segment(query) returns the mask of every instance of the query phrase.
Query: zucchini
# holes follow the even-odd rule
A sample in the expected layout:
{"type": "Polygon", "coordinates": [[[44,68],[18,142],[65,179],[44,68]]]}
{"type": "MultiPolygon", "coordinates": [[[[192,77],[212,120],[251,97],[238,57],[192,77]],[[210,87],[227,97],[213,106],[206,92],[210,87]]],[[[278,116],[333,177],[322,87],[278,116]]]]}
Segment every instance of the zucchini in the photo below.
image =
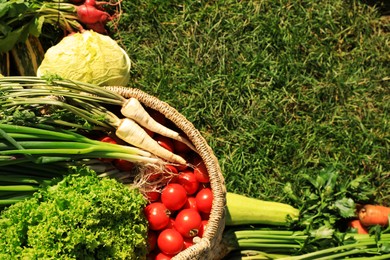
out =
{"type": "Polygon", "coordinates": [[[226,204],[225,224],[226,226],[247,225],[253,225],[260,224],[278,226],[288,226],[288,218],[296,221],[299,215],[299,210],[287,204],[277,202],[265,201],[229,192],[226,194],[227,206],[226,204]]]}
{"type": "Polygon", "coordinates": [[[13,60],[15,64],[17,73],[21,76],[35,76],[38,68],[42,61],[44,56],[44,50],[39,39],[36,37],[30,35],[25,43],[17,43],[11,51],[13,60]]]}

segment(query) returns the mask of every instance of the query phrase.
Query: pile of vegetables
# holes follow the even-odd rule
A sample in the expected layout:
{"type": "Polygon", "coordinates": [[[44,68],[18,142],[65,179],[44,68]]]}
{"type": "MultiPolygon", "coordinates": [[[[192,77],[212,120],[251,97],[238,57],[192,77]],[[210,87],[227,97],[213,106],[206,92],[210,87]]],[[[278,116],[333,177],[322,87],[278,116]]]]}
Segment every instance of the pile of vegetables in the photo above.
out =
{"type": "MultiPolygon", "coordinates": [[[[197,243],[205,235],[213,203],[213,192],[205,165],[194,146],[179,128],[159,112],[146,107],[134,98],[125,98],[108,86],[129,86],[131,62],[126,51],[109,36],[106,25],[120,17],[120,1],[66,0],[0,0],[0,57],[2,61],[0,71],[5,77],[0,77],[0,235],[0,257],[28,258],[143,259],[169,259],[197,243]],[[41,41],[44,30],[53,32],[54,38],[46,39],[50,44],[43,46],[41,41]]],[[[300,197],[292,193],[288,182],[284,188],[299,209],[286,204],[260,200],[228,192],[223,240],[220,246],[228,259],[358,259],[362,258],[385,259],[390,257],[389,208],[378,205],[360,205],[351,195],[351,190],[367,197],[364,177],[359,177],[342,186],[337,183],[337,172],[327,168],[315,177],[302,175],[310,187],[300,197]]]]}
{"type": "MultiPolygon", "coordinates": [[[[0,115],[0,154],[1,182],[0,201],[4,208],[2,215],[12,209],[12,204],[24,203],[50,185],[53,179],[62,179],[72,167],[92,170],[98,178],[109,178],[123,186],[139,191],[145,201],[141,212],[136,213],[145,218],[147,230],[143,237],[147,247],[146,253],[150,259],[169,259],[196,243],[206,231],[213,200],[213,195],[207,170],[202,160],[189,140],[175,125],[161,114],[143,106],[139,101],[133,98],[127,99],[109,89],[92,84],[53,77],[42,78],[34,77],[2,77],[0,81],[1,92],[0,101],[1,110],[0,115]]],[[[347,195],[349,189],[336,186],[337,174],[330,170],[319,173],[315,180],[307,178],[314,188],[307,198],[295,198],[302,201],[307,200],[299,210],[286,204],[259,200],[228,192],[225,221],[226,227],[221,245],[228,254],[227,259],[238,257],[246,259],[304,259],[376,255],[383,257],[388,254],[388,212],[384,210],[379,222],[372,221],[377,217],[371,215],[373,207],[368,205],[360,208],[347,195]],[[359,234],[353,225],[359,220],[367,234],[359,234]],[[320,215],[318,210],[324,210],[320,215]]],[[[363,181],[356,179],[356,184],[363,181]]],[[[14,219],[24,219],[18,216],[14,219]]]]}

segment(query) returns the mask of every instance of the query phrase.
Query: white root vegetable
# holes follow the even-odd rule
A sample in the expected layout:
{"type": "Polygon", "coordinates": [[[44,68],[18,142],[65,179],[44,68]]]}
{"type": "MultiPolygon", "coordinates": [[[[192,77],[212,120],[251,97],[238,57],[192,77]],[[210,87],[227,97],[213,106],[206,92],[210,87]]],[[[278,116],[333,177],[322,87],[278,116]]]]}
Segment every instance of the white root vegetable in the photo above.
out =
{"type": "Polygon", "coordinates": [[[148,135],[144,129],[133,120],[128,118],[123,118],[125,119],[120,119],[119,123],[116,128],[116,132],[115,133],[117,137],[130,144],[150,152],[168,161],[177,163],[182,164],[186,164],[185,159],[169,151],[158,144],[158,142],[148,135]]]}
{"type": "Polygon", "coordinates": [[[191,149],[195,151],[195,147],[191,143],[191,142],[182,136],[177,132],[170,129],[154,120],[148,113],[137,99],[131,97],[123,103],[121,110],[122,115],[133,120],[142,126],[156,133],[161,135],[181,142],[187,145],[191,149]]]}

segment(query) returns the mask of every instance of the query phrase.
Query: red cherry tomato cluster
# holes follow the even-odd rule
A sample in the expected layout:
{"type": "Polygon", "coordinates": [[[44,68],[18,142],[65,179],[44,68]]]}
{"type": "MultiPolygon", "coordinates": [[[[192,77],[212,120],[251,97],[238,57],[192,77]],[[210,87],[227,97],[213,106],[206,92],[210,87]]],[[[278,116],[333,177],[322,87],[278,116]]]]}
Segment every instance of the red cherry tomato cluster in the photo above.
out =
{"type": "MultiPolygon", "coordinates": [[[[207,227],[208,221],[212,206],[213,198],[213,194],[210,185],[210,179],[204,163],[199,156],[195,153],[186,145],[178,141],[173,140],[148,131],[148,134],[152,137],[164,148],[183,157],[195,167],[189,167],[186,165],[166,165],[164,171],[152,172],[146,177],[150,187],[143,193],[150,203],[145,207],[144,212],[149,224],[148,238],[149,252],[148,259],[155,260],[171,259],[171,258],[185,249],[193,245],[193,237],[202,237],[207,227]]],[[[114,159],[110,161],[119,169],[124,171],[132,169],[133,165],[123,160],[114,159]]],[[[151,115],[156,121],[169,127],[170,122],[160,113],[151,110],[151,115]]],[[[115,143],[115,140],[109,137],[105,137],[100,141],[115,143]]]]}
{"type": "Polygon", "coordinates": [[[188,168],[181,171],[172,166],[166,168],[172,173],[168,182],[157,190],[146,193],[149,203],[144,210],[145,215],[149,223],[149,232],[148,236],[149,250],[149,259],[169,259],[183,250],[193,245],[193,237],[202,237],[206,229],[213,202],[213,194],[210,187],[207,173],[202,162],[194,169],[188,168]],[[195,172],[202,173],[197,176],[195,172]]]}
{"type": "Polygon", "coordinates": [[[202,237],[206,229],[213,202],[213,194],[210,187],[210,181],[208,173],[204,164],[200,157],[192,152],[187,146],[180,142],[159,136],[153,135],[154,139],[163,147],[175,153],[180,155],[196,167],[192,167],[167,165],[165,173],[154,174],[149,177],[149,180],[155,181],[159,178],[166,178],[166,184],[144,194],[150,201],[144,211],[146,217],[149,223],[149,232],[148,236],[149,250],[149,259],[157,260],[170,259],[185,249],[193,245],[193,237],[202,237]]]}

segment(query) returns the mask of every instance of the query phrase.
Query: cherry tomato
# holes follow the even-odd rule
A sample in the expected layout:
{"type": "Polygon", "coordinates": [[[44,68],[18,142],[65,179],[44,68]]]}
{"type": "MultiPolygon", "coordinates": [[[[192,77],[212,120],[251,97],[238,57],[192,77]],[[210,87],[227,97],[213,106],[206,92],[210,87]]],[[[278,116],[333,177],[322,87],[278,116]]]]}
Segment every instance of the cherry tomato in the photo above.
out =
{"type": "Polygon", "coordinates": [[[149,202],[154,202],[159,200],[160,198],[160,192],[158,191],[154,191],[154,190],[152,191],[148,191],[144,193],[144,194],[146,198],[149,202]]]}
{"type": "Polygon", "coordinates": [[[174,229],[174,227],[175,223],[174,225],[175,221],[174,218],[171,217],[168,224],[165,228],[168,229],[170,228],[174,229]]]}
{"type": "Polygon", "coordinates": [[[160,250],[164,253],[168,255],[174,255],[180,252],[183,248],[184,244],[184,240],[182,236],[179,232],[174,229],[164,229],[159,235],[157,241],[158,246],[160,250]]]}
{"type": "Polygon", "coordinates": [[[167,120],[164,114],[163,114],[156,110],[154,110],[150,109],[152,110],[148,111],[149,114],[154,120],[163,125],[166,125],[167,124],[167,120]]]}
{"type": "Polygon", "coordinates": [[[178,183],[182,185],[185,189],[187,193],[187,194],[191,195],[195,193],[198,189],[199,187],[199,183],[195,175],[195,174],[190,171],[183,171],[185,172],[181,172],[178,177],[178,183]]]}
{"type": "Polygon", "coordinates": [[[177,215],[175,219],[175,229],[184,237],[193,237],[197,235],[202,221],[201,217],[198,211],[193,209],[182,209],[177,215]]]}
{"type": "Polygon", "coordinates": [[[99,139],[100,141],[113,144],[117,144],[117,143],[112,137],[106,136],[104,137],[99,139]]]}
{"type": "Polygon", "coordinates": [[[157,243],[157,233],[151,230],[149,230],[147,235],[148,249],[149,252],[153,251],[156,247],[157,243]]]}
{"type": "Polygon", "coordinates": [[[199,159],[195,161],[195,164],[194,173],[196,177],[197,180],[202,183],[206,183],[210,182],[209,173],[208,175],[207,169],[204,163],[204,162],[199,159]]]}
{"type": "Polygon", "coordinates": [[[159,145],[168,150],[171,152],[174,152],[174,145],[171,139],[167,137],[159,135],[153,138],[159,143],[159,145]]]}
{"type": "Polygon", "coordinates": [[[155,134],[156,133],[148,129],[143,127],[143,128],[148,135],[153,138],[155,134]]]}
{"type": "Polygon", "coordinates": [[[191,149],[185,144],[184,143],[177,140],[173,140],[173,143],[174,151],[178,153],[186,153],[191,151],[191,149]]]}
{"type": "MultiPolygon", "coordinates": [[[[103,142],[114,144],[117,144],[117,142],[112,138],[108,136],[106,136],[99,139],[102,143],[103,142]]],[[[100,160],[104,162],[111,162],[115,160],[111,158],[110,158],[101,158],[100,160]]]]}
{"type": "Polygon", "coordinates": [[[201,225],[199,229],[198,234],[199,237],[203,237],[203,235],[206,229],[207,229],[208,221],[209,220],[202,220],[201,223],[201,225]]]}
{"type": "Polygon", "coordinates": [[[191,238],[184,238],[184,246],[183,250],[186,249],[191,246],[194,245],[193,239],[191,238]]]}
{"type": "Polygon", "coordinates": [[[168,260],[172,259],[173,255],[168,255],[161,252],[160,253],[159,252],[153,260],[168,260]]]}
{"type": "Polygon", "coordinates": [[[187,196],[186,191],[182,185],[175,183],[171,183],[164,187],[162,191],[161,196],[161,200],[162,202],[168,209],[173,211],[178,210],[183,207],[187,200],[187,196]]]}
{"type": "Polygon", "coordinates": [[[166,164],[168,165],[165,165],[165,168],[167,172],[167,174],[177,174],[179,173],[176,167],[170,164],[166,164]]]}
{"type": "Polygon", "coordinates": [[[134,163],[131,162],[126,160],[120,159],[115,159],[113,162],[114,166],[118,169],[122,171],[129,171],[133,169],[134,167],[134,163]]]}
{"type": "Polygon", "coordinates": [[[200,212],[200,214],[202,218],[202,220],[209,220],[210,216],[210,213],[208,213],[200,212]]]}
{"type": "Polygon", "coordinates": [[[145,207],[144,210],[145,215],[149,223],[149,228],[152,230],[160,230],[166,227],[169,223],[170,216],[170,212],[163,203],[159,202],[153,202],[145,207]]]}
{"type": "Polygon", "coordinates": [[[183,209],[193,209],[197,210],[196,202],[196,198],[194,197],[189,197],[188,196],[187,201],[183,207],[183,209]]]}
{"type": "Polygon", "coordinates": [[[195,197],[196,199],[196,203],[198,210],[204,213],[210,213],[211,211],[213,198],[213,194],[210,188],[204,188],[200,190],[199,190],[195,197]]]}

